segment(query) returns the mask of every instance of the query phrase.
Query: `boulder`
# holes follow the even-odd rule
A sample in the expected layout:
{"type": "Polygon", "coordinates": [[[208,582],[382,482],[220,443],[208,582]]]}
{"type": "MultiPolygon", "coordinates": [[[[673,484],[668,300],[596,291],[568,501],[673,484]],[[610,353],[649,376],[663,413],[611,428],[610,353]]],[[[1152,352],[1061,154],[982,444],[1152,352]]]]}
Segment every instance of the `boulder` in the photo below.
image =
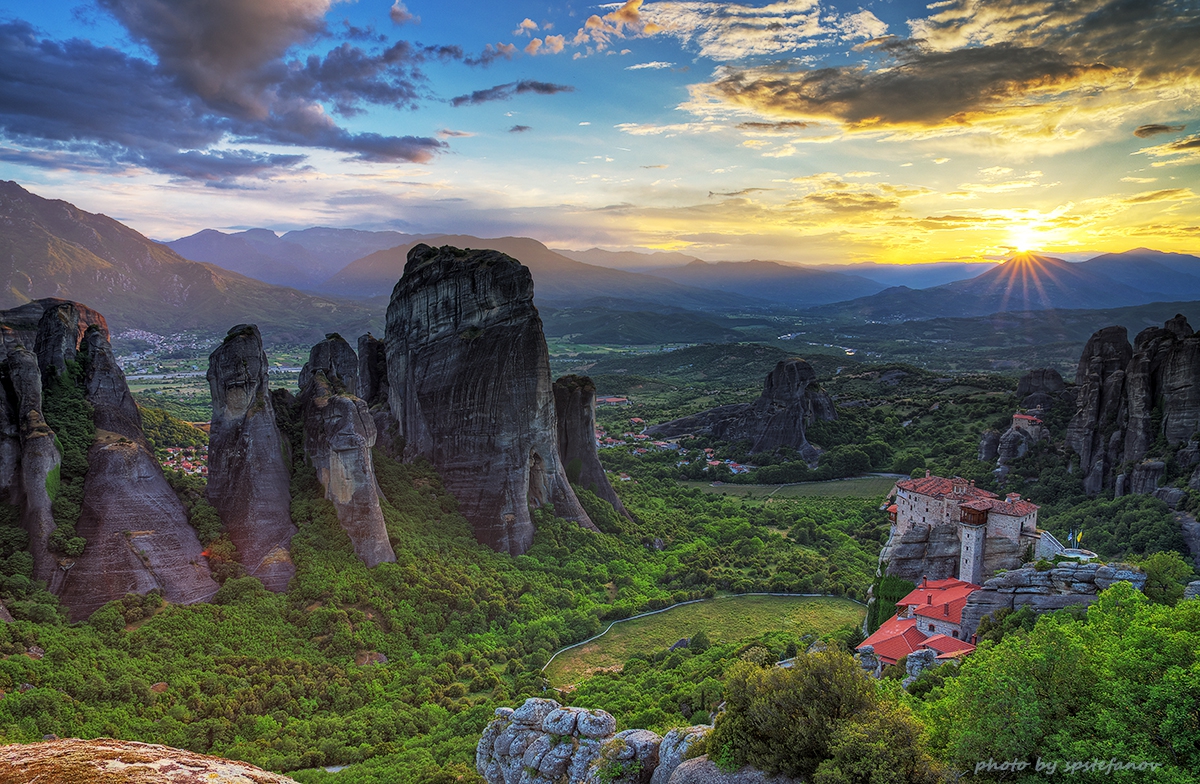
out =
{"type": "Polygon", "coordinates": [[[1153,493],[1154,496],[1165,503],[1170,509],[1174,510],[1178,508],[1179,504],[1183,502],[1187,495],[1185,491],[1177,488],[1169,487],[1159,487],[1153,493]]]}
{"type": "Polygon", "coordinates": [[[663,738],[658,751],[658,763],[648,784],[667,784],[677,767],[684,762],[688,751],[698,742],[707,736],[712,730],[712,726],[701,725],[690,727],[671,729],[663,738]]]}
{"type": "Polygon", "coordinates": [[[1153,495],[1165,474],[1166,467],[1163,461],[1147,461],[1134,466],[1132,473],[1128,481],[1128,490],[1129,494],[1153,495]]]}
{"type": "Polygon", "coordinates": [[[87,782],[91,784],[236,784],[296,784],[292,778],[269,772],[249,764],[160,745],[102,738],[91,740],[51,738],[51,740],[35,743],[0,746],[0,782],[87,782]]]}
{"type": "Polygon", "coordinates": [[[651,427],[646,430],[647,434],[665,437],[702,434],[729,441],[750,440],[749,453],[772,452],[784,446],[793,448],[814,465],[820,453],[806,440],[806,426],[816,420],[831,421],[837,418],[833,400],[818,386],[815,371],[802,359],[781,360],[765,379],[763,393],[752,403],[727,405],[651,427]]]}
{"type": "Polygon", "coordinates": [[[801,784],[800,780],[780,775],[769,775],[762,771],[747,765],[734,772],[728,773],[721,770],[705,754],[680,764],[668,780],[668,784],[801,784]]]}
{"type": "Polygon", "coordinates": [[[534,303],[531,272],[517,260],[496,251],[430,247],[421,243],[410,250],[403,275],[393,292],[387,313],[386,342],[389,404],[406,457],[426,457],[438,469],[447,488],[455,495],[478,540],[498,551],[521,555],[531,545],[534,532],[530,509],[553,505],[555,515],[595,529],[571,488],[560,456],[548,352],[540,318],[534,303]]]}
{"type": "Polygon", "coordinates": [[[1189,582],[1185,588],[1183,599],[1185,600],[1194,599],[1200,599],[1200,580],[1189,582]]]}
{"type": "Polygon", "coordinates": [[[902,686],[906,688],[916,680],[922,672],[937,667],[939,664],[936,651],[927,649],[922,649],[911,652],[906,658],[906,677],[902,682],[902,686]]]}
{"type": "Polygon", "coordinates": [[[595,396],[596,388],[591,379],[585,376],[567,375],[556,380],[553,386],[558,432],[558,447],[560,458],[567,470],[568,478],[575,472],[574,482],[613,505],[617,512],[630,519],[632,518],[615,492],[599,459],[596,442],[595,396]]]}
{"type": "Polygon", "coordinates": [[[231,329],[221,345],[210,354],[207,376],[213,403],[206,496],[218,513],[248,575],[256,577],[270,590],[282,593],[296,570],[289,554],[291,537],[297,532],[290,515],[290,474],[268,386],[268,363],[256,325],[238,325],[231,329]]]}
{"type": "Polygon", "coordinates": [[[1026,455],[1033,442],[1033,438],[1022,430],[1011,428],[1000,437],[997,452],[997,462],[1001,465],[1007,464],[1026,455]]]}

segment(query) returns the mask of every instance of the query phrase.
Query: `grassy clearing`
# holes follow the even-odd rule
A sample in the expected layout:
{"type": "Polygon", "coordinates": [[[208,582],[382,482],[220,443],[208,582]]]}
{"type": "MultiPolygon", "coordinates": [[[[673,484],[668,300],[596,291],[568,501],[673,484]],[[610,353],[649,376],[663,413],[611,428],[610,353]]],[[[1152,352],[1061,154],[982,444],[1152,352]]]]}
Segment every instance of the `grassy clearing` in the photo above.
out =
{"type": "Polygon", "coordinates": [[[785,485],[731,484],[712,486],[710,482],[696,481],[684,481],[680,483],[707,492],[754,499],[775,498],[818,497],[849,497],[866,498],[880,496],[889,493],[897,478],[876,476],[866,476],[847,479],[818,482],[808,482],[785,485]]]}
{"type": "Polygon", "coordinates": [[[861,624],[866,608],[846,599],[827,597],[797,598],[761,596],[722,598],[676,608],[659,614],[619,623],[600,639],[561,654],[547,667],[546,674],[551,684],[558,686],[570,685],[597,671],[619,667],[634,653],[659,651],[703,629],[712,642],[736,642],[753,639],[769,631],[786,631],[798,637],[808,633],[823,634],[851,624],[861,624]]]}

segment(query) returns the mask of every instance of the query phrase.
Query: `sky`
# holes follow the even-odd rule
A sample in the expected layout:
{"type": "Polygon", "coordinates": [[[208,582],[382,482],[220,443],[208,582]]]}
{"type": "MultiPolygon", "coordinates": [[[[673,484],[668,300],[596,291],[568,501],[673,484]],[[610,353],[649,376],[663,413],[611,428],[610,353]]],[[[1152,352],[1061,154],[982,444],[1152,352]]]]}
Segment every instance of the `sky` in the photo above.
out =
{"type": "Polygon", "coordinates": [[[0,1],[0,178],[115,218],[156,239],[173,239],[205,228],[290,230],[314,225],[537,238],[552,247],[679,251],[711,260],[760,258],[806,263],[907,263],[994,258],[1020,250],[1068,254],[1145,248],[1200,252],[1200,4],[1192,0],[904,0],[744,2],[629,0],[623,3],[421,0],[101,0],[85,3],[0,1]]]}

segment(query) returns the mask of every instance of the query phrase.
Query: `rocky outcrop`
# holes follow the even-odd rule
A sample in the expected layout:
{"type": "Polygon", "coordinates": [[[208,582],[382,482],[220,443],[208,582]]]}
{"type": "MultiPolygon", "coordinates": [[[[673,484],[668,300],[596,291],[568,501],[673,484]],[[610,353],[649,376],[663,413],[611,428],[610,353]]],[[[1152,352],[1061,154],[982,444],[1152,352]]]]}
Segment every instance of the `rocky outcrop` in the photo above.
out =
{"type": "Polygon", "coordinates": [[[1195,599],[1200,599],[1200,580],[1196,581],[1192,581],[1186,585],[1183,598],[1184,600],[1195,599]]]}
{"type": "Polygon", "coordinates": [[[247,573],[259,579],[271,591],[284,592],[296,569],[289,555],[290,541],[296,530],[290,515],[290,474],[268,386],[268,363],[256,325],[237,325],[229,331],[223,342],[210,355],[207,377],[214,406],[209,443],[209,468],[206,498],[217,511],[247,573]]]}
{"type": "Polygon", "coordinates": [[[500,708],[495,711],[496,718],[487,726],[477,746],[476,771],[490,784],[600,784],[607,781],[616,784],[648,784],[659,763],[661,738],[650,731],[634,729],[615,734],[616,720],[604,711],[561,706],[554,700],[532,698],[516,709],[500,708]]]}
{"type": "Polygon", "coordinates": [[[905,657],[905,666],[906,676],[901,683],[904,688],[908,688],[925,671],[936,668],[940,663],[937,658],[937,651],[929,649],[921,649],[912,652],[905,657]]]}
{"type": "Polygon", "coordinates": [[[808,462],[815,463],[820,452],[806,440],[806,426],[817,420],[834,421],[837,417],[832,399],[817,386],[816,374],[808,363],[801,359],[790,359],[779,362],[766,378],[762,395],[753,403],[728,405],[647,428],[647,434],[662,437],[676,437],[688,434],[702,434],[729,441],[748,439],[751,443],[749,453],[771,452],[781,447],[789,447],[796,450],[808,462]]]}
{"type": "Polygon", "coordinates": [[[617,512],[630,519],[629,514],[610,483],[598,456],[595,435],[596,428],[595,411],[595,385],[588,376],[567,375],[555,381],[553,388],[558,430],[558,447],[560,458],[567,470],[568,478],[613,505],[617,512]]]}
{"type": "Polygon", "coordinates": [[[97,327],[104,339],[109,340],[108,324],[100,314],[78,303],[59,300],[45,301],[46,307],[38,322],[37,335],[33,345],[40,366],[45,377],[60,376],[66,371],[67,363],[76,360],[77,351],[87,329],[91,326],[97,327]]]}
{"type": "Polygon", "coordinates": [[[1166,464],[1161,461],[1146,461],[1133,467],[1132,471],[1127,481],[1126,491],[1131,494],[1152,495],[1158,488],[1166,472],[1166,464]]]}
{"type": "Polygon", "coordinates": [[[998,458],[1001,435],[1000,431],[996,430],[988,430],[982,435],[978,454],[978,461],[988,463],[994,463],[998,458]]]}
{"type": "Polygon", "coordinates": [[[996,461],[1000,465],[1005,465],[1026,455],[1033,444],[1036,443],[1036,439],[1026,431],[1015,428],[1011,428],[999,438],[996,461]]]}
{"type": "Polygon", "coordinates": [[[658,764],[650,779],[649,784],[667,784],[678,767],[684,763],[690,749],[710,733],[713,727],[706,725],[697,725],[688,727],[671,729],[663,738],[658,751],[658,764]]]}
{"type": "Polygon", "coordinates": [[[967,638],[975,632],[981,619],[1003,608],[1015,610],[1028,605],[1038,614],[1073,605],[1087,605],[1095,601],[1097,593],[1120,581],[1130,581],[1139,591],[1144,587],[1147,577],[1145,573],[1129,565],[1117,563],[1110,564],[1062,562],[1045,571],[1028,566],[1001,574],[985,582],[982,588],[969,596],[962,613],[962,629],[967,638]]]}
{"type": "Polygon", "coordinates": [[[1068,428],[1068,444],[1080,457],[1087,492],[1094,494],[1114,484],[1114,470],[1121,464],[1142,461],[1160,436],[1169,444],[1189,444],[1200,427],[1200,340],[1182,315],[1177,315],[1161,328],[1147,328],[1138,334],[1131,348],[1123,327],[1109,327],[1094,334],[1087,344],[1077,372],[1077,411],[1068,428]]]}
{"type": "Polygon", "coordinates": [[[1066,387],[1064,380],[1057,370],[1050,368],[1030,370],[1019,380],[1016,395],[1021,406],[1026,409],[1037,409],[1048,411],[1056,402],[1073,400],[1073,395],[1066,387]]]}
{"type": "Polygon", "coordinates": [[[499,551],[522,554],[530,547],[534,533],[530,509],[553,505],[555,515],[594,528],[572,491],[560,457],[548,352],[538,311],[533,303],[533,283],[529,270],[511,257],[489,250],[468,251],[447,246],[437,249],[421,244],[410,250],[403,275],[393,292],[387,313],[386,352],[390,408],[407,457],[425,456],[436,467],[480,541],[499,551]]]}
{"type": "Polygon", "coordinates": [[[200,544],[179,499],[164,478],[161,467],[149,449],[141,428],[140,417],[107,339],[98,329],[89,328],[79,351],[87,354],[86,397],[93,406],[97,437],[89,452],[82,510],[76,530],[88,543],[83,554],[67,564],[58,592],[74,619],[84,618],[104,604],[127,594],[160,589],[168,603],[185,604],[209,600],[217,591],[200,544]]]}
{"type": "Polygon", "coordinates": [[[358,362],[349,360],[355,353],[340,336],[333,334],[313,347],[301,378],[306,380],[299,399],[302,410],[305,452],[325,490],[325,497],[333,502],[339,522],[350,538],[356,555],[369,567],[396,560],[388,535],[382,513],[371,451],[377,436],[376,427],[365,402],[353,394],[357,378],[358,362]]]}
{"type": "Polygon", "coordinates": [[[340,392],[352,396],[356,396],[358,384],[359,368],[359,360],[352,347],[338,333],[330,333],[312,347],[309,360],[302,369],[299,378],[299,387],[302,391],[309,386],[315,372],[323,370],[328,380],[337,384],[340,392]]]}
{"type": "Polygon", "coordinates": [[[28,784],[35,782],[87,782],[91,784],[296,784],[293,779],[266,771],[249,764],[159,745],[104,738],[92,740],[62,739],[26,744],[0,746],[0,782],[28,784]]]}
{"type": "Polygon", "coordinates": [[[722,771],[706,754],[684,762],[677,768],[669,780],[669,784],[801,784],[800,780],[780,775],[770,775],[749,765],[732,772],[722,771]]]}
{"type": "Polygon", "coordinates": [[[880,561],[886,563],[886,573],[914,583],[920,582],[923,577],[933,580],[945,579],[956,576],[959,566],[961,546],[956,526],[936,526],[925,524],[916,524],[897,539],[894,535],[881,551],[880,561]]]}

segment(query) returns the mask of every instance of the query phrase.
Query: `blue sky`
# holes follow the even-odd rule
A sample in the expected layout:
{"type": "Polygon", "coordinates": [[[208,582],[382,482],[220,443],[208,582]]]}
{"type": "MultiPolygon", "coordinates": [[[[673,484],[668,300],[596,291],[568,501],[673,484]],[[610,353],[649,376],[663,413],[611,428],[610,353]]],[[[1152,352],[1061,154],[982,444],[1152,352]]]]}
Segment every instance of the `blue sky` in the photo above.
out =
{"type": "Polygon", "coordinates": [[[1016,249],[1068,252],[1146,247],[1200,251],[1200,212],[1195,195],[1200,158],[1200,9],[1184,0],[947,0],[939,3],[745,2],[508,3],[293,0],[99,0],[86,4],[0,3],[0,176],[127,222],[155,238],[173,238],[204,228],[336,226],[535,237],[552,246],[683,250],[710,259],[770,258],[801,262],[922,261],[1002,255],[1016,249]]]}

